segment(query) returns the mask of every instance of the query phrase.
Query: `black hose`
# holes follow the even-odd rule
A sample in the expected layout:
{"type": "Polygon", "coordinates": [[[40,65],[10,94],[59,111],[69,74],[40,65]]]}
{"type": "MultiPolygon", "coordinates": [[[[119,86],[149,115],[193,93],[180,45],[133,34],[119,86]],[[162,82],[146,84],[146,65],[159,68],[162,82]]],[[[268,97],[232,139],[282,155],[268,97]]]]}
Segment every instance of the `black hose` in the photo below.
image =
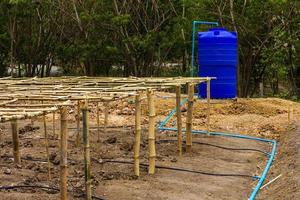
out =
{"type": "MultiPolygon", "coordinates": [[[[60,190],[60,189],[52,187],[45,186],[35,185],[17,185],[13,186],[0,186],[0,190],[10,190],[20,188],[31,188],[46,189],[55,191],[59,192],[60,190]]],[[[101,200],[106,200],[104,199],[103,198],[92,195],[92,199],[101,200]]],[[[85,193],[82,194],[77,197],[81,197],[85,196],[85,193]]]]}
{"type": "MultiPolygon", "coordinates": [[[[173,167],[169,167],[156,165],[155,167],[161,169],[171,170],[176,171],[186,172],[200,174],[204,175],[217,176],[226,176],[241,177],[252,178],[258,178],[255,176],[243,174],[239,174],[221,173],[215,173],[200,171],[193,170],[181,168],[173,167]]],[[[101,163],[111,163],[128,164],[135,164],[132,162],[128,161],[110,160],[105,160],[101,163]]],[[[140,166],[144,167],[148,167],[149,166],[148,164],[140,163],[140,166]]]]}
{"type": "MultiPolygon", "coordinates": [[[[236,148],[226,147],[214,144],[209,143],[199,142],[194,141],[191,143],[196,144],[205,145],[214,147],[219,148],[226,150],[237,151],[252,151],[261,153],[265,155],[269,155],[270,154],[264,151],[259,149],[249,148],[236,148]]],[[[166,139],[164,140],[159,140],[156,142],[177,142],[177,140],[166,139]]]]}

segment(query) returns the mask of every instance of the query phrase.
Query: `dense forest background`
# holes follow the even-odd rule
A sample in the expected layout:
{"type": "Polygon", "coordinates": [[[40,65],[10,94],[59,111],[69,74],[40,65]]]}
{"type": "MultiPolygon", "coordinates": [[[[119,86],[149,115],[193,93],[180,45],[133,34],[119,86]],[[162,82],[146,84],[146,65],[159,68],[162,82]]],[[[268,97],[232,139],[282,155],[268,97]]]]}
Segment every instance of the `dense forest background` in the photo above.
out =
{"type": "MultiPolygon", "coordinates": [[[[260,83],[263,83],[266,92],[270,95],[279,95],[292,98],[300,98],[300,36],[300,5],[299,0],[137,0],[0,0],[0,75],[4,76],[13,72],[14,76],[50,76],[54,68],[58,67],[67,75],[140,76],[188,76],[190,71],[191,29],[193,20],[219,21],[220,25],[238,33],[239,43],[239,96],[244,97],[257,95],[260,83]]],[[[202,26],[199,30],[208,30],[208,26],[202,26]]]]}

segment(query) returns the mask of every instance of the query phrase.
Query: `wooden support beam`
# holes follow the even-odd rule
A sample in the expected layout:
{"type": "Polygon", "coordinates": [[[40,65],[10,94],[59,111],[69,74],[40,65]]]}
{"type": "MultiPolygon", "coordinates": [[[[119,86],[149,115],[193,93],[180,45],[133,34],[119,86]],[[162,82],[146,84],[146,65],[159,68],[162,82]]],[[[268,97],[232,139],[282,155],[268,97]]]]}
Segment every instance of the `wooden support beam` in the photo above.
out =
{"type": "Polygon", "coordinates": [[[60,199],[62,200],[66,200],[68,199],[67,190],[67,177],[68,173],[67,158],[67,147],[68,149],[67,143],[68,137],[67,128],[68,130],[67,121],[67,108],[65,107],[61,107],[60,112],[61,124],[60,129],[61,127],[60,134],[60,199]]]}
{"type": "Polygon", "coordinates": [[[97,113],[96,111],[97,117],[97,135],[98,139],[97,137],[97,142],[100,143],[100,115],[99,106],[99,102],[95,103],[98,105],[96,105],[97,113]]]}
{"type": "Polygon", "coordinates": [[[134,174],[137,176],[141,175],[140,174],[139,166],[140,162],[139,155],[140,149],[141,131],[141,99],[140,94],[137,94],[135,98],[135,134],[134,151],[134,174]]]}
{"type": "Polygon", "coordinates": [[[52,132],[54,137],[56,137],[56,127],[55,122],[56,124],[56,118],[55,120],[56,116],[56,114],[57,113],[53,112],[52,117],[52,132]]]}
{"type": "Polygon", "coordinates": [[[81,142],[80,125],[81,112],[80,110],[81,106],[81,102],[79,101],[77,101],[77,108],[76,123],[77,129],[76,142],[76,146],[79,147],[81,142]]]}
{"type": "Polygon", "coordinates": [[[178,148],[178,152],[180,158],[182,155],[182,123],[181,108],[180,104],[181,98],[181,86],[176,86],[176,108],[177,124],[177,136],[178,148]]]}
{"type": "Polygon", "coordinates": [[[191,153],[192,145],[192,119],[193,115],[192,113],[193,109],[194,93],[194,85],[192,83],[188,83],[187,85],[188,89],[188,104],[187,111],[186,128],[186,151],[187,153],[191,153]]]}
{"type": "Polygon", "coordinates": [[[156,157],[155,140],[155,115],[156,117],[155,110],[155,106],[153,90],[147,90],[148,105],[149,113],[149,122],[148,139],[149,157],[149,166],[148,173],[150,174],[154,174],[155,172],[155,161],[156,157]]]}
{"type": "Polygon", "coordinates": [[[89,139],[88,120],[88,103],[87,100],[82,108],[82,115],[83,133],[84,151],[84,158],[85,176],[85,184],[86,194],[85,199],[87,200],[91,200],[92,198],[92,186],[90,168],[91,163],[90,158],[90,148],[89,139]]]}
{"type": "Polygon", "coordinates": [[[211,104],[210,106],[211,97],[211,93],[210,80],[207,80],[207,133],[211,132],[210,131],[210,108],[211,104]]]}
{"type": "Polygon", "coordinates": [[[46,153],[48,168],[48,179],[49,183],[51,179],[51,168],[49,154],[49,143],[48,136],[47,127],[46,118],[46,114],[44,114],[43,117],[44,132],[45,142],[46,153]]]}
{"type": "Polygon", "coordinates": [[[21,162],[20,152],[19,147],[19,137],[18,132],[17,119],[16,121],[15,119],[11,121],[12,135],[13,145],[13,149],[14,163],[16,164],[20,164],[21,162]]]}
{"type": "Polygon", "coordinates": [[[106,136],[107,130],[108,121],[109,109],[109,103],[108,102],[104,102],[104,133],[106,136]]]}

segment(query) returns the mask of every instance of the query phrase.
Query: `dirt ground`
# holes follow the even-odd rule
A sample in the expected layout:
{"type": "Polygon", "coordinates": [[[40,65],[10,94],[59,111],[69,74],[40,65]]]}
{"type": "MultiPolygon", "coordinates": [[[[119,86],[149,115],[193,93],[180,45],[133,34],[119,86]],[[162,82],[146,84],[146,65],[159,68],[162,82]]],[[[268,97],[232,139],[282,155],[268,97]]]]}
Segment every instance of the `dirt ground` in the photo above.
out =
{"type": "MultiPolygon", "coordinates": [[[[162,140],[176,139],[176,133],[166,132],[157,132],[157,165],[174,167],[217,174],[240,174],[247,175],[242,177],[234,176],[214,176],[162,169],[157,169],[155,175],[148,175],[146,167],[141,167],[141,176],[138,178],[133,175],[133,166],[129,164],[123,164],[106,162],[110,160],[132,161],[133,155],[134,121],[134,106],[131,99],[125,102],[117,102],[110,104],[109,124],[110,128],[106,134],[101,129],[100,136],[95,128],[96,124],[95,105],[90,109],[91,127],[93,194],[98,197],[115,200],[124,199],[185,199],[190,200],[197,199],[247,199],[258,181],[247,176],[260,175],[266,164],[267,158],[262,152],[229,150],[220,147],[260,149],[259,150],[270,152],[270,146],[264,143],[246,140],[202,135],[193,136],[193,141],[202,143],[193,145],[192,155],[184,154],[182,158],[177,157],[176,142],[162,140]],[[99,135],[100,141],[96,142],[99,135]]],[[[283,175],[261,191],[256,199],[296,199],[300,189],[300,182],[299,155],[300,138],[296,134],[300,131],[295,124],[299,124],[300,104],[276,98],[266,99],[242,99],[226,101],[213,101],[211,108],[211,131],[234,132],[279,140],[277,155],[265,183],[281,174],[283,175]],[[289,112],[291,121],[288,123],[289,112]]],[[[34,126],[30,125],[30,120],[24,120],[19,122],[22,164],[18,166],[13,165],[11,136],[9,123],[1,124],[0,153],[0,186],[19,185],[29,185],[50,186],[58,189],[59,183],[59,141],[57,136],[52,134],[52,116],[48,115],[48,127],[50,137],[51,180],[47,181],[47,167],[42,119],[35,119],[34,126]]],[[[70,108],[69,113],[69,189],[70,199],[83,199],[84,183],[83,148],[75,146],[76,129],[74,108],[70,108]]],[[[31,188],[19,188],[12,190],[0,190],[0,199],[59,199],[59,192],[54,190],[31,188]]],[[[160,93],[156,102],[158,122],[164,119],[170,110],[174,108],[175,102],[173,98],[165,98],[173,95],[166,93],[160,93]]],[[[197,100],[194,105],[194,117],[193,124],[195,130],[206,130],[206,114],[207,106],[203,100],[197,100]]],[[[141,163],[147,163],[147,108],[145,103],[143,107],[143,125],[141,148],[141,163]]],[[[166,126],[171,127],[176,125],[176,118],[172,118],[166,126]]],[[[59,132],[59,120],[57,115],[56,126],[56,134],[59,132]]],[[[186,114],[184,111],[183,116],[184,123],[186,114]]],[[[104,108],[100,106],[101,114],[104,108]]],[[[103,122],[103,116],[101,116],[101,125],[103,122]]]]}

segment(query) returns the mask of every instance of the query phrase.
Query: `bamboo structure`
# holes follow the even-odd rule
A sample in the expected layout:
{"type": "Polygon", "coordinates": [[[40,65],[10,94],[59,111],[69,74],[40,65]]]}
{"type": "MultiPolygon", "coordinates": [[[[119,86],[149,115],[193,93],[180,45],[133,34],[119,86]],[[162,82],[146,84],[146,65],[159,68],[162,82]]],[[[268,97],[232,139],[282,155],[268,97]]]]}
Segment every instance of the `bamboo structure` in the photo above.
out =
{"type": "Polygon", "coordinates": [[[154,174],[155,172],[155,161],[156,157],[155,140],[155,105],[153,91],[153,90],[148,89],[150,90],[147,90],[148,108],[149,110],[149,122],[148,135],[149,161],[149,166],[148,173],[150,174],[154,174]]]}
{"type": "Polygon", "coordinates": [[[207,132],[209,135],[210,129],[210,104],[211,97],[210,95],[211,93],[210,90],[211,92],[210,87],[211,89],[210,84],[210,80],[207,80],[207,132]]]}
{"type": "Polygon", "coordinates": [[[108,102],[104,102],[104,134],[108,133],[107,132],[108,118],[109,110],[109,106],[108,102]]]}
{"type": "Polygon", "coordinates": [[[80,132],[80,119],[81,113],[80,108],[81,102],[79,101],[77,101],[77,108],[76,123],[77,129],[76,142],[76,146],[79,147],[80,145],[80,139],[81,141],[80,132]]]}
{"type": "Polygon", "coordinates": [[[178,152],[180,158],[182,155],[182,125],[181,108],[180,102],[181,100],[181,86],[176,86],[176,108],[177,124],[177,136],[178,148],[178,152]]]}
{"type": "Polygon", "coordinates": [[[98,144],[100,141],[100,114],[99,107],[99,103],[98,101],[96,105],[97,113],[96,111],[97,115],[97,136],[98,136],[97,140],[98,144]]]}
{"type": "Polygon", "coordinates": [[[91,189],[92,183],[90,169],[91,162],[90,159],[90,146],[89,141],[88,122],[88,103],[87,100],[82,108],[82,114],[83,132],[84,151],[84,156],[85,178],[86,200],[91,200],[92,198],[92,193],[91,189]]]}
{"type": "Polygon", "coordinates": [[[139,154],[140,150],[141,131],[141,99],[140,94],[137,94],[135,98],[135,134],[134,151],[134,174],[137,176],[141,175],[140,174],[139,166],[140,162],[139,154]]]}
{"type": "MultiPolygon", "coordinates": [[[[76,143],[79,147],[81,139],[80,124],[81,105],[84,100],[93,103],[103,103],[104,107],[104,132],[107,133],[108,118],[109,112],[109,103],[115,101],[120,101],[135,96],[136,100],[136,117],[134,156],[134,171],[135,175],[139,176],[139,155],[141,135],[141,93],[147,91],[149,118],[148,143],[149,159],[149,165],[148,174],[155,174],[155,161],[156,157],[155,140],[155,114],[154,91],[162,91],[168,89],[176,88],[177,125],[178,131],[178,152],[180,157],[182,153],[182,122],[180,110],[180,90],[181,86],[188,84],[189,95],[187,120],[186,131],[187,129],[186,137],[187,151],[191,151],[192,110],[194,85],[212,80],[211,78],[191,77],[181,77],[159,78],[149,77],[144,78],[130,77],[126,78],[106,77],[69,77],[33,78],[14,78],[8,77],[0,80],[0,122],[11,122],[14,154],[15,163],[20,163],[19,143],[17,125],[17,120],[30,119],[33,121],[38,117],[48,114],[53,114],[53,134],[55,134],[55,112],[60,112],[60,184],[61,200],[67,200],[67,175],[68,171],[67,160],[67,106],[74,107],[77,115],[76,122],[77,128],[76,143]],[[44,104],[38,103],[42,100],[44,104]]],[[[87,109],[87,104],[82,108],[83,120],[83,131],[85,156],[86,198],[91,199],[90,157],[88,117],[87,109]]],[[[97,119],[98,141],[100,140],[99,133],[99,105],[97,108],[97,119]]],[[[45,133],[45,140],[48,140],[48,132],[44,123],[45,133]]],[[[49,155],[49,148],[47,152],[49,155]]]]}
{"type": "Polygon", "coordinates": [[[188,90],[188,106],[187,110],[186,127],[186,151],[187,153],[191,153],[192,147],[192,118],[193,114],[192,113],[193,109],[194,93],[194,85],[190,83],[187,84],[188,90]]]}
{"type": "Polygon", "coordinates": [[[54,137],[56,137],[56,128],[55,121],[56,123],[55,116],[56,118],[55,112],[55,110],[52,115],[52,132],[54,137]]]}
{"type": "Polygon", "coordinates": [[[61,119],[61,124],[60,129],[61,127],[60,138],[60,194],[61,200],[66,200],[68,199],[67,190],[67,178],[68,174],[67,157],[67,150],[68,146],[67,143],[68,137],[67,128],[67,111],[66,107],[62,107],[60,111],[61,119]]]}
{"type": "Polygon", "coordinates": [[[11,121],[12,137],[13,145],[13,149],[14,163],[16,164],[20,164],[21,162],[19,146],[19,137],[18,133],[17,120],[16,121],[15,119],[11,121]]]}
{"type": "Polygon", "coordinates": [[[51,179],[51,168],[49,154],[49,144],[48,135],[47,128],[46,119],[46,115],[44,114],[43,118],[44,132],[45,142],[46,154],[47,158],[48,170],[48,181],[52,180],[51,179]]]}

